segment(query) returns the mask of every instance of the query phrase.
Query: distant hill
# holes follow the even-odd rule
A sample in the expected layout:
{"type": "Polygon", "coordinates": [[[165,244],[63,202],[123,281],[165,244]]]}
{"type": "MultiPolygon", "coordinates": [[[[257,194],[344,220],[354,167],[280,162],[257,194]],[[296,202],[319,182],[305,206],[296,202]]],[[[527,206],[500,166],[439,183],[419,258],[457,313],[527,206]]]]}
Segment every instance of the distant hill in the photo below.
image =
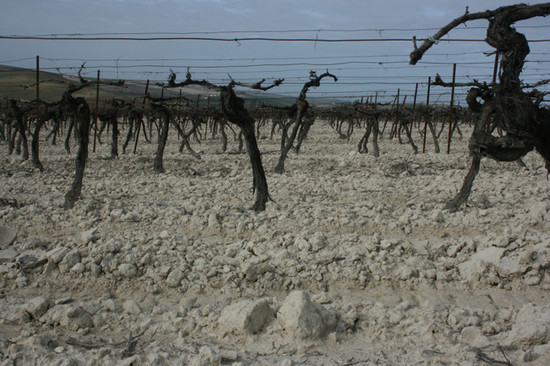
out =
{"type": "MultiPolygon", "coordinates": [[[[9,98],[28,100],[36,100],[36,70],[0,65],[0,98],[9,98]]],[[[40,99],[50,103],[60,100],[63,93],[66,89],[67,83],[71,82],[78,83],[78,79],[73,76],[69,76],[58,73],[44,72],[40,71],[40,99]]],[[[144,97],[147,82],[143,80],[129,80],[121,87],[100,85],[100,101],[112,99],[113,97],[130,100],[144,97]]],[[[295,97],[291,97],[251,90],[239,89],[236,93],[244,99],[246,104],[258,106],[263,105],[288,106],[295,102],[295,97]]],[[[217,93],[199,86],[189,86],[182,88],[182,94],[183,100],[189,100],[189,103],[196,103],[198,96],[202,106],[209,102],[213,104],[217,103],[218,99],[217,93]]],[[[85,97],[91,103],[95,103],[96,93],[96,88],[86,88],[74,95],[85,97]]],[[[151,97],[160,98],[162,94],[162,88],[154,82],[150,82],[148,93],[151,97]]],[[[180,94],[179,89],[164,89],[164,98],[179,98],[180,94]]],[[[311,104],[325,104],[338,103],[337,99],[332,100],[309,98],[311,104]]]]}

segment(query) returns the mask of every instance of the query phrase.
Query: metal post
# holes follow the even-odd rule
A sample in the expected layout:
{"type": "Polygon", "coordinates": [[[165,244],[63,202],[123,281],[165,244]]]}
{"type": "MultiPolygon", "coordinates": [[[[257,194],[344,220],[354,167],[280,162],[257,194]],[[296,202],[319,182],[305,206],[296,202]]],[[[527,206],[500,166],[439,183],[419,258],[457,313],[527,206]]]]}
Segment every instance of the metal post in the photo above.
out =
{"type": "MultiPolygon", "coordinates": [[[[40,96],[40,80],[39,71],[40,67],[39,66],[39,57],[37,54],[36,59],[36,121],[37,125],[39,123],[40,113],[40,108],[39,104],[40,96]]],[[[37,153],[38,155],[39,153],[39,142],[36,147],[37,153]]]]}
{"type": "Polygon", "coordinates": [[[427,131],[427,127],[429,115],[429,105],[430,91],[431,81],[431,77],[429,77],[428,82],[427,94],[426,107],[426,112],[424,128],[423,145],[423,153],[425,153],[426,141],[427,131]]]}
{"type": "Polygon", "coordinates": [[[455,86],[456,68],[456,63],[454,63],[453,66],[452,84],[451,91],[451,99],[450,103],[449,120],[448,129],[449,129],[448,133],[447,150],[447,154],[450,154],[450,148],[452,132],[453,129],[452,124],[453,117],[454,97],[455,86]]]}
{"type": "Polygon", "coordinates": [[[412,134],[412,132],[413,124],[415,123],[414,118],[415,120],[415,111],[417,98],[418,88],[418,83],[416,83],[415,90],[414,98],[413,103],[412,111],[413,115],[413,119],[410,124],[409,131],[410,134],[412,134]]]}
{"type": "MultiPolygon", "coordinates": [[[[137,150],[137,148],[139,137],[141,126],[141,125],[143,122],[142,120],[138,121],[138,122],[136,134],[136,138],[133,153],[135,154],[137,150]]],[[[147,95],[148,97],[149,80],[147,80],[146,84],[145,93],[142,104],[144,105],[146,101],[147,95]]]]}
{"type": "Polygon", "coordinates": [[[93,127],[94,125],[94,135],[93,146],[93,150],[94,154],[96,152],[96,148],[97,130],[98,129],[97,125],[98,119],[99,99],[99,95],[100,75],[100,70],[97,70],[97,78],[96,93],[95,114],[93,127]]]}
{"type": "Polygon", "coordinates": [[[399,115],[400,95],[400,89],[398,88],[396,99],[396,118],[391,132],[390,133],[390,139],[396,136],[398,131],[399,119],[399,115]]]}
{"type": "MultiPolygon", "coordinates": [[[[493,71],[492,84],[493,89],[496,85],[496,81],[498,69],[499,55],[497,51],[495,54],[494,68],[493,71]]],[[[488,117],[486,124],[486,132],[489,133],[490,131],[491,120],[491,116],[488,117]]]]}

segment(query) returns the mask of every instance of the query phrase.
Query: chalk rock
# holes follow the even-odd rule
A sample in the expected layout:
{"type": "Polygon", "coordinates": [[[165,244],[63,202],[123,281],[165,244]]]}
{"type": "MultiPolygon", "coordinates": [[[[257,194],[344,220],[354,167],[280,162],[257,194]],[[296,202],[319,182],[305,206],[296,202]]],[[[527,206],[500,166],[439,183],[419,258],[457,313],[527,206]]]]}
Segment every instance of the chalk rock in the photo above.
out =
{"type": "Polygon", "coordinates": [[[49,309],[40,319],[43,322],[50,325],[58,325],[67,329],[74,331],[85,328],[89,328],[93,326],[93,320],[91,315],[79,306],[71,304],[67,304],[63,305],[58,305],[49,309]]]}
{"type": "Polygon", "coordinates": [[[327,241],[325,235],[322,233],[316,233],[310,237],[308,241],[311,245],[314,252],[316,252],[322,249],[327,245],[327,241]]]}
{"type": "Polygon", "coordinates": [[[311,244],[304,238],[298,238],[295,242],[296,247],[301,251],[306,252],[310,252],[312,248],[311,244]]]}
{"type": "Polygon", "coordinates": [[[190,366],[217,366],[221,364],[221,355],[217,352],[211,348],[206,346],[202,346],[199,351],[199,354],[194,356],[190,356],[187,364],[190,366]]]}
{"type": "Polygon", "coordinates": [[[63,247],[59,247],[53,249],[46,253],[46,258],[47,256],[48,260],[55,264],[56,264],[60,263],[69,251],[67,248],[63,247]]]}
{"type": "Polygon", "coordinates": [[[210,214],[208,218],[208,227],[211,229],[220,229],[221,227],[221,225],[216,214],[210,214]]]}
{"type": "Polygon", "coordinates": [[[87,244],[97,240],[98,237],[97,232],[97,228],[93,228],[86,231],[84,231],[79,234],[79,238],[82,244],[87,244]]]}
{"type": "Polygon", "coordinates": [[[445,221],[445,217],[442,211],[434,211],[430,216],[431,220],[437,223],[441,223],[445,221]]]}
{"type": "Polygon", "coordinates": [[[268,272],[273,272],[273,267],[269,263],[263,262],[257,263],[251,262],[253,263],[247,263],[243,271],[246,282],[254,282],[264,274],[268,272]]]}
{"type": "MultiPolygon", "coordinates": [[[[472,255],[471,259],[458,265],[459,271],[462,277],[471,282],[477,282],[486,269],[488,264],[497,265],[500,263],[505,251],[505,248],[494,247],[490,247],[481,250],[472,255]]],[[[504,263],[502,264],[506,266],[508,264],[504,263]]]]}
{"type": "Polygon", "coordinates": [[[16,250],[12,248],[7,248],[9,249],[0,250],[0,264],[13,261],[19,254],[16,250]]]}
{"type": "Polygon", "coordinates": [[[524,354],[523,361],[525,362],[529,362],[529,365],[538,366],[546,366],[549,359],[550,361],[550,344],[545,344],[543,345],[538,345],[529,350],[524,354]]]}
{"type": "Polygon", "coordinates": [[[123,210],[121,209],[113,209],[112,211],[111,209],[110,216],[113,218],[118,218],[123,214],[123,210]]]}
{"type": "Polygon", "coordinates": [[[539,323],[530,322],[528,323],[515,324],[512,329],[507,335],[507,337],[503,344],[509,346],[518,346],[516,347],[525,346],[538,345],[543,344],[547,342],[549,338],[549,330],[548,325],[539,323]]]}
{"type": "Polygon", "coordinates": [[[531,205],[530,206],[530,211],[529,213],[531,218],[533,222],[538,223],[544,223],[546,217],[548,212],[550,209],[550,202],[546,202],[542,201],[544,202],[536,202],[531,205]]]}
{"type": "Polygon", "coordinates": [[[538,306],[531,304],[525,304],[520,309],[516,317],[515,323],[503,343],[510,346],[524,347],[528,346],[546,344],[550,339],[550,307],[546,306],[538,306]]]}
{"type": "Polygon", "coordinates": [[[230,332],[254,334],[259,332],[274,318],[274,314],[266,299],[254,300],[245,299],[225,307],[222,311],[218,322],[221,328],[230,332]]]}
{"type": "Polygon", "coordinates": [[[184,277],[184,273],[179,269],[175,269],[171,270],[166,279],[166,282],[169,287],[173,287],[174,288],[179,286],[184,277]]]}
{"type": "Polygon", "coordinates": [[[67,272],[72,268],[78,263],[79,263],[81,259],[80,252],[76,249],[67,253],[59,263],[59,268],[61,272],[67,272]]]}
{"type": "Polygon", "coordinates": [[[527,264],[521,263],[521,256],[506,256],[499,261],[496,265],[496,267],[500,277],[507,277],[511,278],[516,277],[526,272],[528,268],[527,264]]]}
{"type": "Polygon", "coordinates": [[[24,310],[30,314],[34,319],[38,319],[43,315],[53,306],[53,302],[49,299],[43,296],[39,296],[32,299],[25,305],[24,310]]]}
{"type": "Polygon", "coordinates": [[[479,251],[474,255],[472,257],[479,260],[483,261],[487,263],[495,264],[499,262],[502,257],[503,257],[505,250],[504,248],[496,247],[488,247],[490,248],[486,248],[479,251]]]}
{"type": "Polygon", "coordinates": [[[7,226],[0,226],[0,248],[3,249],[8,248],[16,240],[17,234],[15,230],[7,226]]]}
{"type": "Polygon", "coordinates": [[[482,332],[481,328],[474,326],[467,326],[462,329],[461,334],[462,342],[463,342],[471,346],[478,347],[484,347],[489,345],[490,343],[488,339],[482,332]]]}
{"type": "Polygon", "coordinates": [[[142,311],[136,301],[132,300],[128,300],[123,304],[123,308],[126,313],[136,315],[140,314],[142,311]]]}
{"type": "Polygon", "coordinates": [[[294,291],[287,296],[278,312],[277,317],[283,327],[293,336],[298,339],[316,339],[324,337],[327,333],[334,330],[337,325],[337,319],[336,314],[326,309],[320,304],[312,302],[308,293],[301,291],[294,291]]]}
{"type": "Polygon", "coordinates": [[[137,267],[133,264],[127,263],[123,263],[119,265],[118,270],[121,275],[126,278],[133,278],[137,276],[138,271],[137,267]]]}

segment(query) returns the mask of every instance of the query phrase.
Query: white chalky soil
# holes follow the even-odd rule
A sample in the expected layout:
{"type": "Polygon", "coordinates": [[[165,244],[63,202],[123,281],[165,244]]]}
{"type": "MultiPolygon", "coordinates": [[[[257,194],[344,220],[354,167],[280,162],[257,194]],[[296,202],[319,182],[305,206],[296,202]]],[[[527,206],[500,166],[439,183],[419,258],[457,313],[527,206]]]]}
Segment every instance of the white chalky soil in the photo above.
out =
{"type": "MultiPolygon", "coordinates": [[[[18,157],[8,156],[6,143],[0,143],[0,197],[16,198],[22,208],[0,207],[0,224],[17,230],[17,239],[10,247],[0,247],[0,364],[119,365],[383,365],[442,364],[465,365],[487,364],[490,360],[522,365],[546,365],[550,356],[550,190],[542,158],[532,152],[524,158],[528,171],[515,164],[484,160],[467,207],[455,214],[443,210],[444,204],[456,194],[468,169],[467,137],[453,142],[451,154],[435,154],[428,139],[427,153],[414,155],[411,147],[387,138],[380,141],[381,158],[358,154],[355,147],[361,132],[357,129],[352,141],[341,140],[324,122],[316,121],[299,155],[289,154],[284,175],[271,173],[278,159],[278,140],[259,139],[272,199],[265,213],[248,211],[253,202],[251,173],[247,154],[221,154],[221,141],[208,139],[192,146],[203,155],[200,161],[179,152],[174,130],[165,155],[165,175],[152,172],[156,144],[140,143],[137,153],[109,159],[110,146],[106,142],[91,153],[84,179],[83,196],[72,211],[64,211],[61,204],[74,175],[74,154],[66,155],[62,147],[41,143],[41,158],[46,170],[42,174],[18,157]]],[[[229,150],[233,152],[238,142],[230,141],[229,150]]],[[[421,147],[420,137],[415,133],[415,143],[421,147]]]]}

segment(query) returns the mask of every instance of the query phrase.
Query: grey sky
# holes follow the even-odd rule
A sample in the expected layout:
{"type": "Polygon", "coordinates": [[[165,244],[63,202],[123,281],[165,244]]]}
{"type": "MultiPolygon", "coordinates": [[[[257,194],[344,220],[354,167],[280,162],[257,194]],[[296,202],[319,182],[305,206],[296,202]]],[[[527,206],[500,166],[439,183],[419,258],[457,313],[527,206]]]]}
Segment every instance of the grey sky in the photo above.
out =
{"type": "MultiPolygon", "coordinates": [[[[16,66],[34,68],[34,56],[41,55],[41,69],[74,74],[83,61],[87,61],[85,72],[94,76],[99,68],[103,76],[111,78],[165,80],[171,67],[183,79],[186,67],[190,66],[194,77],[222,84],[228,82],[228,72],[236,80],[250,82],[266,79],[285,78],[285,83],[271,92],[297,96],[311,69],[322,73],[327,69],[340,78],[338,84],[329,79],[309,95],[314,96],[367,96],[379,92],[380,97],[394,95],[399,87],[402,94],[411,95],[416,82],[425,83],[428,77],[439,73],[446,79],[450,79],[453,61],[457,63],[457,77],[463,81],[473,78],[490,81],[493,57],[485,57],[482,52],[492,50],[486,43],[442,42],[432,48],[424,59],[416,66],[408,66],[408,56],[412,49],[412,42],[392,42],[346,43],[245,41],[241,42],[185,41],[47,41],[0,39],[1,52],[0,63],[16,66]]],[[[258,37],[347,39],[352,38],[399,38],[426,37],[464,12],[469,4],[471,13],[513,4],[519,1],[403,0],[299,0],[256,1],[248,0],[3,0],[0,16],[0,35],[35,35],[109,33],[206,32],[234,31],[220,34],[202,33],[195,36],[230,38],[258,37]],[[247,33],[243,31],[285,31],[289,30],[318,30],[292,33],[247,33]],[[379,31],[357,31],[372,28],[379,31]],[[396,28],[415,30],[395,31],[396,28]]],[[[524,72],[526,83],[550,77],[550,42],[531,44],[531,54],[524,72]]],[[[519,22],[516,27],[530,39],[548,38],[550,23],[546,17],[519,22]]],[[[488,25],[486,21],[475,21],[450,33],[449,38],[483,39],[486,31],[477,27],[488,25]]],[[[419,94],[425,93],[425,85],[421,84],[419,94]]],[[[436,89],[435,93],[449,91],[436,89]]]]}

